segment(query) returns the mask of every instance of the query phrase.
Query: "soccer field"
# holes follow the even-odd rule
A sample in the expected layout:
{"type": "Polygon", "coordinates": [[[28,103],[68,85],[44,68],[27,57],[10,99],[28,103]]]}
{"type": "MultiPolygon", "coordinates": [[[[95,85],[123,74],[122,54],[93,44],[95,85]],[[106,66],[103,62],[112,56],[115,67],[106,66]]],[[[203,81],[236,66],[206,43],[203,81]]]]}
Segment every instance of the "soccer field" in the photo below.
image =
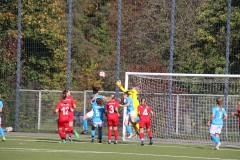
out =
{"type": "Polygon", "coordinates": [[[213,146],[199,145],[185,144],[167,143],[155,142],[152,146],[148,146],[147,143],[142,147],[139,142],[119,141],[119,144],[107,144],[107,140],[104,138],[102,145],[96,142],[92,143],[89,141],[91,140],[90,135],[85,135],[74,139],[74,142],[68,142],[65,144],[59,144],[60,139],[57,134],[12,133],[6,133],[6,142],[0,142],[0,151],[1,159],[6,160],[6,159],[17,160],[50,160],[77,159],[98,160],[96,159],[113,160],[137,160],[146,159],[157,160],[162,159],[166,160],[171,159],[183,160],[194,159],[215,159],[224,159],[235,160],[239,159],[240,148],[236,147],[226,147],[222,145],[219,150],[213,150],[213,146]]]}

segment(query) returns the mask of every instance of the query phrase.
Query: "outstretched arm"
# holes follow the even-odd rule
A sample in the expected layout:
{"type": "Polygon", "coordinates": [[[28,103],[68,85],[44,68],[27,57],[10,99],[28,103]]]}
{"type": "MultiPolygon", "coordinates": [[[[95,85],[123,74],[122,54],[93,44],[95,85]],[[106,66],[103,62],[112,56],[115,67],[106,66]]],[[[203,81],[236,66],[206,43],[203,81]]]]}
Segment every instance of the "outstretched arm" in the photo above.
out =
{"type": "Polygon", "coordinates": [[[123,105],[123,104],[118,105],[121,107],[126,107],[130,105],[130,102],[127,103],[123,105]]]}
{"type": "Polygon", "coordinates": [[[231,112],[232,117],[233,116],[235,116],[239,117],[237,113],[233,112],[231,112]]]}
{"type": "Polygon", "coordinates": [[[127,90],[121,85],[121,81],[120,80],[116,82],[116,84],[120,89],[121,91],[125,92],[129,91],[127,90]]]}

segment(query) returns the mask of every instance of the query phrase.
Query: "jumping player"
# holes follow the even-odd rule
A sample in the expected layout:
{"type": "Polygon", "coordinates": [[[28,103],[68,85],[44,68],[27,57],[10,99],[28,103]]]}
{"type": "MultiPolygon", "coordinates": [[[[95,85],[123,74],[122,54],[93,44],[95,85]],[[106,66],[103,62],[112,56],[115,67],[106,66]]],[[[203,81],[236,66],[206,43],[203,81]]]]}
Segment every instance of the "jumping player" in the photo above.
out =
{"type": "Polygon", "coordinates": [[[129,136],[128,138],[131,138],[135,135],[132,132],[131,128],[128,123],[131,122],[133,125],[138,119],[139,121],[139,117],[135,118],[136,113],[135,112],[133,105],[133,102],[131,98],[129,97],[128,92],[124,92],[123,96],[124,100],[124,104],[123,105],[121,104],[118,106],[123,107],[127,107],[127,115],[124,121],[124,126],[125,124],[126,129],[130,135],[129,136]]]}
{"type": "Polygon", "coordinates": [[[131,90],[127,90],[121,85],[121,81],[120,80],[116,82],[116,85],[124,92],[128,92],[129,97],[132,99],[133,103],[133,105],[135,112],[136,116],[135,114],[136,121],[137,122],[133,123],[134,130],[135,130],[137,136],[139,134],[139,130],[138,115],[138,111],[139,101],[138,97],[139,87],[136,85],[135,84],[131,90]]]}
{"type": "MultiPolygon", "coordinates": [[[[111,99],[108,97],[103,96],[98,93],[102,86],[98,84],[93,84],[92,87],[93,93],[90,98],[91,98],[91,102],[90,100],[91,106],[96,104],[96,101],[94,101],[98,98],[102,99],[103,100],[108,101],[111,99]]],[[[84,131],[80,133],[83,134],[87,134],[88,132],[88,119],[92,119],[93,115],[93,110],[90,111],[86,114],[83,116],[83,123],[84,131]]]]}

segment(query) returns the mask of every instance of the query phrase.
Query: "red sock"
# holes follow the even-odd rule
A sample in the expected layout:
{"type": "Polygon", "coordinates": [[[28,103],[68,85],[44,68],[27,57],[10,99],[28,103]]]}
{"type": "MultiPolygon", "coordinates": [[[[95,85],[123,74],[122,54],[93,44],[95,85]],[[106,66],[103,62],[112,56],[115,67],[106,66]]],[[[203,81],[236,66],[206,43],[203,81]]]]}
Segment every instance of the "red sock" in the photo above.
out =
{"type": "Polygon", "coordinates": [[[149,138],[152,138],[152,132],[150,131],[148,131],[148,134],[149,138]]]}
{"type": "Polygon", "coordinates": [[[118,139],[118,130],[114,130],[115,140],[116,142],[118,139]]]}
{"type": "Polygon", "coordinates": [[[144,137],[143,133],[140,133],[139,135],[140,139],[143,139],[144,137]]]}
{"type": "Polygon", "coordinates": [[[62,130],[58,130],[59,135],[63,141],[64,140],[66,139],[66,135],[64,131],[62,130]]]}
{"type": "Polygon", "coordinates": [[[108,129],[108,140],[111,140],[112,130],[108,129]]]}
{"type": "Polygon", "coordinates": [[[73,126],[69,126],[68,133],[70,138],[71,136],[72,138],[73,130],[73,126]]]}

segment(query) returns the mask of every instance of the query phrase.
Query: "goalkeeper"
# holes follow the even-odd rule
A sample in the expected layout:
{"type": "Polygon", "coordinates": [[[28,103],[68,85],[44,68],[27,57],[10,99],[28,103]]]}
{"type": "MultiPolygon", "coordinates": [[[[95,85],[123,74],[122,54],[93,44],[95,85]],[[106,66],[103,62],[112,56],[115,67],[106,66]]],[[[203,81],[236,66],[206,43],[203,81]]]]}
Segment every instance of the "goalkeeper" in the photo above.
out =
{"type": "MultiPolygon", "coordinates": [[[[126,90],[126,89],[122,87],[121,82],[120,80],[116,82],[116,85],[124,92],[128,92],[129,96],[133,101],[133,104],[135,112],[136,113],[135,118],[138,117],[138,108],[139,104],[138,95],[139,87],[136,85],[135,84],[131,90],[126,90]]],[[[134,124],[133,122],[133,126],[135,131],[138,136],[139,134],[139,122],[135,122],[134,124]]]]}

